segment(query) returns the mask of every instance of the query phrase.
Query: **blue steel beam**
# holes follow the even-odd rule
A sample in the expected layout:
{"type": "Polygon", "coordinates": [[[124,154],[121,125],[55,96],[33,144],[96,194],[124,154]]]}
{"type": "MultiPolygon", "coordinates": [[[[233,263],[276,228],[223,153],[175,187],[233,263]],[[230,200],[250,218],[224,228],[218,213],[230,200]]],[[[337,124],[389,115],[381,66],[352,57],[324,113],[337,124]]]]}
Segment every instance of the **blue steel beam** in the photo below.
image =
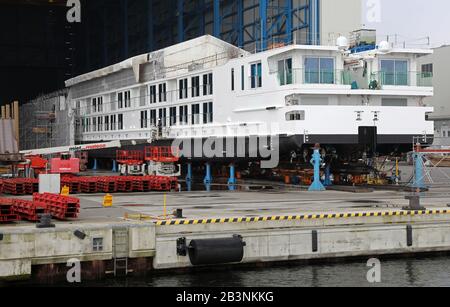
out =
{"type": "Polygon", "coordinates": [[[183,42],[185,39],[185,37],[184,32],[185,34],[184,25],[184,0],[177,0],[177,16],[178,42],[183,42]]]}
{"type": "Polygon", "coordinates": [[[154,34],[154,28],[153,9],[153,0],[147,0],[147,47],[147,51],[152,51],[155,49],[154,46],[155,37],[154,34]]]}
{"type": "Polygon", "coordinates": [[[129,47],[128,28],[128,0],[122,0],[121,3],[122,10],[123,16],[123,33],[124,31],[123,50],[124,58],[128,58],[129,52],[129,47]]]}
{"type": "Polygon", "coordinates": [[[267,28],[267,16],[268,0],[260,0],[259,8],[260,14],[260,50],[266,50],[267,48],[268,33],[267,28]]]}
{"type": "Polygon", "coordinates": [[[213,6],[214,16],[214,26],[213,35],[218,38],[222,37],[221,36],[221,32],[222,26],[221,28],[222,22],[221,23],[222,20],[220,14],[220,0],[214,0],[213,6]]]}

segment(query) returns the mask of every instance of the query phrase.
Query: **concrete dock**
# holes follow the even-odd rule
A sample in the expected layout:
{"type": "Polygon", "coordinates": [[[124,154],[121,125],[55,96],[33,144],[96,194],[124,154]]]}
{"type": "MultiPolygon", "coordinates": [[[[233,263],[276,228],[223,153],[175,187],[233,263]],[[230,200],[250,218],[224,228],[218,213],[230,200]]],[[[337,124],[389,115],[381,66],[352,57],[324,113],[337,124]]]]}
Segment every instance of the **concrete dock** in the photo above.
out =
{"type": "Polygon", "coordinates": [[[401,209],[408,204],[405,192],[389,191],[377,191],[365,193],[354,193],[331,191],[314,193],[298,189],[283,189],[247,191],[176,192],[167,194],[167,214],[176,209],[183,209],[183,219],[163,218],[163,193],[129,194],[115,194],[112,208],[102,208],[103,195],[77,195],[81,202],[81,215],[77,221],[55,222],[56,228],[38,229],[33,224],[25,222],[0,226],[0,278],[9,280],[32,279],[38,282],[52,282],[65,279],[68,268],[67,261],[74,258],[81,260],[83,279],[101,279],[114,274],[114,264],[117,259],[127,259],[128,274],[140,276],[150,274],[155,270],[177,270],[193,267],[189,257],[177,254],[177,240],[185,237],[187,245],[191,240],[219,238],[229,238],[239,234],[245,243],[242,264],[251,265],[263,262],[270,262],[338,258],[431,252],[450,251],[450,211],[448,207],[450,188],[436,188],[422,195],[422,204],[427,209],[423,211],[408,211],[401,209]],[[74,234],[77,230],[85,235],[82,239],[74,234]]]}

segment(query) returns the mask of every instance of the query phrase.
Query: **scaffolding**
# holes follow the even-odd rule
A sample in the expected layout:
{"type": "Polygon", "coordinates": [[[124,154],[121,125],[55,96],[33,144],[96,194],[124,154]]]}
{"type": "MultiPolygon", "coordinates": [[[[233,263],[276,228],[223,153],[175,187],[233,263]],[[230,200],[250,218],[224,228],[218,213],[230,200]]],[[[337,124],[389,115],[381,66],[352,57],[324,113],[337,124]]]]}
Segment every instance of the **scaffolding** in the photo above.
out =
{"type": "Polygon", "coordinates": [[[70,145],[70,129],[69,109],[66,101],[68,90],[64,89],[50,94],[41,96],[29,102],[22,105],[20,109],[20,150],[27,150],[39,148],[47,148],[61,146],[66,146],[70,145]]]}

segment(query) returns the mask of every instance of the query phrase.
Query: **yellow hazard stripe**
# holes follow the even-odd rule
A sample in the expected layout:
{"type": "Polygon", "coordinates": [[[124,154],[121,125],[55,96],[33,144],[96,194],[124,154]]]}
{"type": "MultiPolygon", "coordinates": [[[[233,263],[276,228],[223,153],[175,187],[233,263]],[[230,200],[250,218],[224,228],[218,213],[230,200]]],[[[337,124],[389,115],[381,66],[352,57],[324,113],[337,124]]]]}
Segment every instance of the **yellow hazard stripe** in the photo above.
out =
{"type": "Polygon", "coordinates": [[[450,214],[450,210],[420,210],[418,211],[395,211],[373,212],[352,212],[344,213],[322,214],[297,215],[281,216],[244,217],[226,218],[195,219],[189,220],[175,220],[157,221],[154,223],[158,226],[181,225],[213,224],[236,223],[250,223],[254,222],[277,221],[309,220],[322,219],[337,219],[348,218],[371,217],[398,216],[434,215],[450,214]]]}

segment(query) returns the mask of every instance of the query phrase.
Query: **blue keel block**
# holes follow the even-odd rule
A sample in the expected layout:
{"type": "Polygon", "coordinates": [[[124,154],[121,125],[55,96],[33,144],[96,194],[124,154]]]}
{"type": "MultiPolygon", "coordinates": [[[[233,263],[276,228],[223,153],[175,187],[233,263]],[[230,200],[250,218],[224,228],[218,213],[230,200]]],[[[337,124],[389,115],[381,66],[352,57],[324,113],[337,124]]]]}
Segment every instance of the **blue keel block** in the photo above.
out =
{"type": "Polygon", "coordinates": [[[236,174],[235,169],[235,167],[232,163],[230,166],[230,176],[228,180],[228,185],[236,185],[237,181],[235,174],[236,174]]]}
{"type": "Polygon", "coordinates": [[[187,163],[187,169],[186,182],[191,183],[192,181],[192,165],[191,163],[187,163]]]}
{"type": "Polygon", "coordinates": [[[116,173],[117,171],[117,161],[115,160],[113,160],[113,163],[112,172],[116,173]]]}
{"type": "Polygon", "coordinates": [[[312,158],[310,162],[314,167],[314,180],[308,190],[311,191],[324,191],[326,190],[320,179],[320,164],[322,160],[320,154],[319,149],[314,149],[313,157],[312,158]]]}
{"type": "Polygon", "coordinates": [[[325,179],[323,185],[326,186],[331,186],[332,184],[331,178],[331,174],[330,165],[327,165],[325,172],[325,179]]]}
{"type": "Polygon", "coordinates": [[[94,159],[94,164],[92,170],[96,171],[98,169],[97,160],[98,159],[94,159]]]}
{"type": "Polygon", "coordinates": [[[206,174],[204,180],[204,184],[206,185],[210,185],[212,182],[211,163],[207,163],[205,164],[206,168],[206,174]]]}

